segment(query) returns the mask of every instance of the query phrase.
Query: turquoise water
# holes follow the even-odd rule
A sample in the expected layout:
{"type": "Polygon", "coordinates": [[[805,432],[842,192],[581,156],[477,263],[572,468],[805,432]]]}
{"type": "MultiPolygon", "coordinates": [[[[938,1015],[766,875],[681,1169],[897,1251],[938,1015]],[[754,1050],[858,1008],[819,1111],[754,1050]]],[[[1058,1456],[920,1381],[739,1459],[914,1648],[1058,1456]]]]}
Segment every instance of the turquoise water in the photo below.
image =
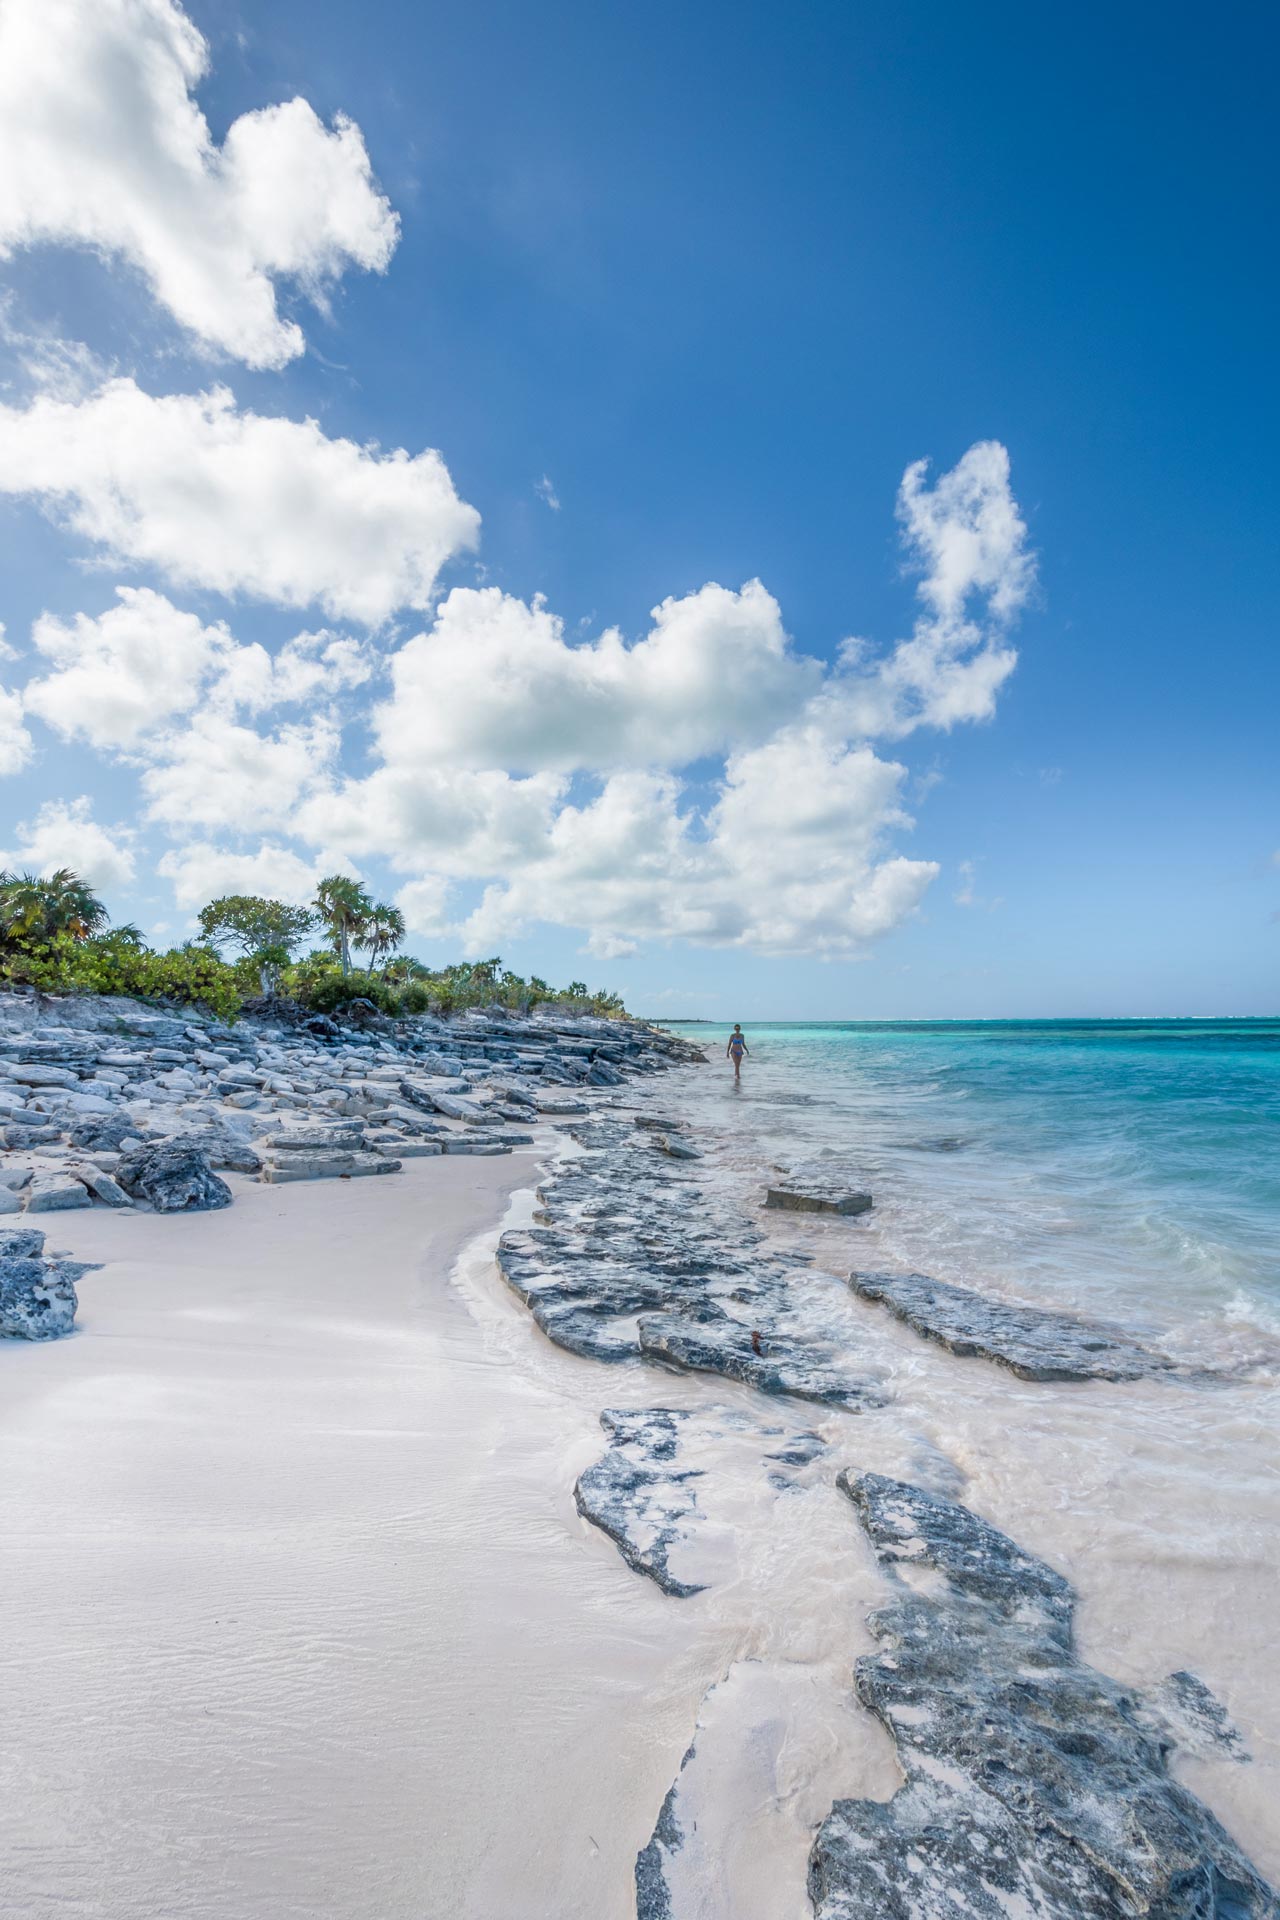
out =
{"type": "Polygon", "coordinates": [[[726,1159],[742,1173],[817,1158],[864,1173],[877,1198],[858,1257],[962,1280],[992,1281],[1018,1297],[1109,1313],[1181,1341],[1187,1350],[1232,1345],[1240,1358],[1275,1354],[1280,1327],[1280,1020],[889,1023],[784,1023],[746,1029],[751,1051],[738,1092],[724,1055],[728,1026],[695,1023],[678,1029],[707,1047],[713,1069],[698,1078],[696,1100],[726,1159]]]}

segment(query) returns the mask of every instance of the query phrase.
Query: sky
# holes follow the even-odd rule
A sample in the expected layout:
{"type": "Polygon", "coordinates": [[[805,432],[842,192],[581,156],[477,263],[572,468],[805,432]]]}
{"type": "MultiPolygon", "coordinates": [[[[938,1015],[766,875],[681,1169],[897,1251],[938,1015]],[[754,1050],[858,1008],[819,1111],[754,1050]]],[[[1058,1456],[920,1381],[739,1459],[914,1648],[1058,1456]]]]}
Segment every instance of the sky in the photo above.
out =
{"type": "Polygon", "coordinates": [[[634,1011],[725,1019],[1276,1013],[1280,1000],[1280,858],[1274,81],[1280,31],[1268,10],[891,4],[616,8],[479,4],[0,0],[0,864],[78,869],[160,945],[190,937],[201,904],[231,890],[305,900],[322,874],[349,871],[402,908],[421,959],[498,955],[517,971],[617,988],[634,1011]]]}

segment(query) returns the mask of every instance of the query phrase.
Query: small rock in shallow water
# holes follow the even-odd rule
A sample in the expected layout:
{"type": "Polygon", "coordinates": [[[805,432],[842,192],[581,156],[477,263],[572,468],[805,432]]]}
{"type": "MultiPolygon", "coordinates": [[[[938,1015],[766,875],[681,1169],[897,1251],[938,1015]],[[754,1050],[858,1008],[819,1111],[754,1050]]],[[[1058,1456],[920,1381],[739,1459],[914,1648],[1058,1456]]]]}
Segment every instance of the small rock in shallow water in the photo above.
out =
{"type": "Polygon", "coordinates": [[[1167,1371],[1173,1365],[1166,1356],[1143,1348],[1118,1329],[1110,1329],[1062,1313],[1017,1305],[918,1274],[893,1275],[855,1272],[849,1282],[858,1297],[885,1305],[896,1317],[959,1356],[977,1356],[996,1361],[1024,1379],[1039,1381],[1099,1380],[1122,1381],[1167,1371]]]}
{"type": "Polygon", "coordinates": [[[854,1216],[870,1210],[874,1203],[871,1193],[829,1190],[825,1192],[814,1189],[794,1187],[777,1187],[767,1189],[765,1205],[767,1209],[812,1213],[822,1213],[843,1216],[854,1216]]]}
{"type": "Polygon", "coordinates": [[[682,1581],[671,1572],[667,1559],[674,1544],[681,1540],[698,1505],[694,1483],[702,1477],[700,1469],[677,1469],[674,1463],[679,1428],[692,1416],[677,1409],[654,1408],[629,1411],[605,1411],[600,1422],[611,1443],[608,1453],[580,1476],[574,1491],[578,1512],[612,1538],[627,1563],[673,1596],[686,1597],[703,1590],[702,1585],[682,1581]]]}

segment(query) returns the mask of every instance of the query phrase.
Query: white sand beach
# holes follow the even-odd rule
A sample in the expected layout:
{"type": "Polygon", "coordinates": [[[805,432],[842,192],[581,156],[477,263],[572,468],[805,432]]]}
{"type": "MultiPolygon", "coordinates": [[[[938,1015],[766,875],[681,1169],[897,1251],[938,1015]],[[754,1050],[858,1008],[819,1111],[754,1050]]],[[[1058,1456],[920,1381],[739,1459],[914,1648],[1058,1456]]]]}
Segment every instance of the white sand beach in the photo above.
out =
{"type": "Polygon", "coordinates": [[[531,1155],[410,1162],[400,1179],[270,1188],[238,1180],[232,1209],[188,1216],[87,1212],[51,1220],[51,1244],[108,1264],[82,1282],[78,1330],[70,1340],[0,1344],[0,1422],[4,1721],[0,1912],[23,1919],[275,1916],[612,1916],[632,1912],[632,1864],[669,1782],[706,1680],[695,1660],[670,1723],[645,1702],[658,1671],[674,1668],[697,1629],[576,1518],[569,1495],[577,1458],[591,1458],[596,1427],[495,1352],[448,1282],[453,1260],[475,1233],[494,1234],[512,1188],[530,1179],[531,1155]]]}

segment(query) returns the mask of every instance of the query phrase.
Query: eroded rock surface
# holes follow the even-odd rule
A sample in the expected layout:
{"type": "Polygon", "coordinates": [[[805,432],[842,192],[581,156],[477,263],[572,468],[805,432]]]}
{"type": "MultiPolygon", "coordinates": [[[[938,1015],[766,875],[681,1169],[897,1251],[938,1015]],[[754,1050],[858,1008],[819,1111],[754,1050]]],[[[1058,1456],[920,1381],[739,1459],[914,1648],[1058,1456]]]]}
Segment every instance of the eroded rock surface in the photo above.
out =
{"type": "Polygon", "coordinates": [[[573,1128],[585,1156],[556,1175],[540,1190],[540,1225],[502,1236],[498,1266],[549,1338],[571,1351],[607,1362],[645,1357],[669,1367],[720,1374],[772,1394],[798,1395],[854,1408],[880,1404],[882,1395],[868,1368],[859,1364],[839,1295],[805,1270],[803,1255],[776,1253],[731,1204],[701,1189],[681,1163],[649,1150],[645,1135],[623,1120],[600,1119],[573,1128]]]}
{"type": "Polygon", "coordinates": [[[894,1740],[905,1783],[889,1802],[839,1800],[816,1835],[808,1885],[817,1920],[1053,1920],[1277,1920],[1280,1903],[1212,1814],[1167,1771],[1170,1738],[1141,1697],[1079,1661],[1073,1648],[1073,1591],[1059,1574],[962,1506],[901,1481],[867,1474],[839,1478],[895,1591],[869,1623],[883,1650],[856,1663],[855,1690],[894,1740]]]}
{"type": "Polygon", "coordinates": [[[145,1201],[158,1212],[216,1210],[231,1204],[232,1194],[226,1183],[213,1172],[201,1151],[185,1142],[176,1140],[142,1148],[122,1157],[116,1169],[116,1178],[129,1196],[145,1201]]]}
{"type": "Polygon", "coordinates": [[[166,1144],[200,1152],[209,1164],[272,1181],[395,1172],[401,1156],[507,1153],[530,1142],[529,1121],[551,1111],[588,1112],[577,1090],[605,1088],[703,1055],[689,1043],[639,1023],[545,1010],[522,1016],[499,1006],[447,1020],[427,1015],[392,1022],[368,1008],[354,1020],[307,1019],[288,1001],[253,1001],[233,1026],[186,1008],[179,1011],[108,996],[54,996],[18,991],[0,997],[0,1213],[117,1203],[118,1160],[166,1144]],[[341,1126],[349,1135],[330,1154],[328,1129],[341,1126]],[[300,1137],[309,1131],[320,1139],[313,1149],[300,1137]],[[306,1167],[301,1153],[321,1155],[306,1167]]]}
{"type": "Polygon", "coordinates": [[[612,1539],[630,1567],[654,1580],[665,1592],[683,1598],[703,1590],[702,1584],[680,1580],[669,1568],[671,1548],[684,1539],[698,1511],[696,1483],[703,1477],[700,1469],[677,1465],[679,1430],[691,1415],[676,1409],[652,1408],[602,1413],[600,1422],[611,1444],[603,1458],[581,1474],[574,1490],[578,1510],[612,1539]]]}
{"type": "Polygon", "coordinates": [[[0,1228],[0,1337],[45,1340],[71,1332],[77,1308],[76,1281],[93,1267],[89,1264],[45,1256],[45,1234],[36,1228],[0,1228]]]}
{"type": "Polygon", "coordinates": [[[1173,1362],[1129,1338],[1124,1332],[1058,1312],[1024,1307],[918,1274],[898,1275],[855,1272],[849,1282],[858,1297],[884,1305],[900,1320],[957,1355],[983,1357],[1000,1363],[1024,1379],[1039,1381],[1097,1380],[1125,1381],[1168,1370],[1173,1362]]]}

